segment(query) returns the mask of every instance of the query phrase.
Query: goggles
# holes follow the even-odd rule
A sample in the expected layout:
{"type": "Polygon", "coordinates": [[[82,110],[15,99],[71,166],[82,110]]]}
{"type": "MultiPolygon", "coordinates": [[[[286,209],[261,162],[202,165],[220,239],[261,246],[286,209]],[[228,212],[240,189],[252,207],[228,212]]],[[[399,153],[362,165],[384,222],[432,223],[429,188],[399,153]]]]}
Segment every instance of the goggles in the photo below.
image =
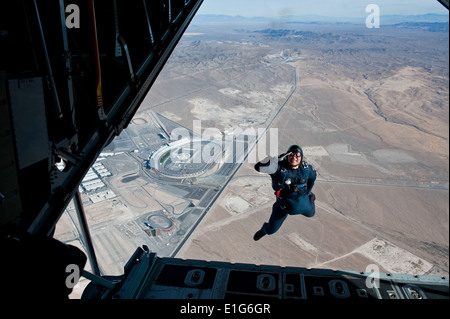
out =
{"type": "Polygon", "coordinates": [[[287,156],[291,157],[295,157],[300,158],[301,157],[301,153],[291,153],[287,156]]]}

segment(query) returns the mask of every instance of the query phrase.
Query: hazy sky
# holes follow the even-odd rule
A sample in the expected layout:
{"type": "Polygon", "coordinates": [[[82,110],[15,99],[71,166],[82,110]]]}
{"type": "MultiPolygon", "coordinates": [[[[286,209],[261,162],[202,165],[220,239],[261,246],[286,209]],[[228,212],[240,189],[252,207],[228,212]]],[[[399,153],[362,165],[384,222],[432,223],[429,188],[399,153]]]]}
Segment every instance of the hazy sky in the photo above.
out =
{"type": "Polygon", "coordinates": [[[448,10],[436,0],[204,0],[198,14],[210,14],[239,15],[248,17],[257,16],[275,17],[289,15],[317,15],[335,17],[363,17],[367,16],[365,9],[368,4],[375,4],[379,6],[381,15],[403,14],[404,15],[416,15],[430,13],[448,14],[448,10]]]}

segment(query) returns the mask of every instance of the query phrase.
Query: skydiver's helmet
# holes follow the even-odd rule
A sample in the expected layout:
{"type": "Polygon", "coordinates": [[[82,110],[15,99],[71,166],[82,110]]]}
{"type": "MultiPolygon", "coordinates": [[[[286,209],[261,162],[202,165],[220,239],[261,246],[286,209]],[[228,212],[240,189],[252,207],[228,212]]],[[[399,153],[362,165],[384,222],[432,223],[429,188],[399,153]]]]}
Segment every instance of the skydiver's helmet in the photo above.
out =
{"type": "Polygon", "coordinates": [[[296,154],[300,154],[300,155],[303,159],[303,151],[301,147],[297,145],[294,145],[290,146],[287,152],[287,154],[291,153],[296,154]]]}

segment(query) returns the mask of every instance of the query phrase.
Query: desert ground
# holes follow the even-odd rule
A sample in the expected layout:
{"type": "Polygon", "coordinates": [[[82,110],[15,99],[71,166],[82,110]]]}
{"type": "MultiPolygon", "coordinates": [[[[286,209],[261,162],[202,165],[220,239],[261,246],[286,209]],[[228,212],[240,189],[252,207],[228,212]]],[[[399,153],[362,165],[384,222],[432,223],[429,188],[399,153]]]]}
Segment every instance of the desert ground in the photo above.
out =
{"type": "Polygon", "coordinates": [[[293,144],[299,144],[305,148],[305,159],[317,169],[318,177],[314,189],[317,199],[315,217],[289,216],[279,232],[255,242],[252,235],[269,219],[274,198],[269,176],[253,171],[253,163],[246,161],[176,257],[249,263],[365,271],[369,265],[377,265],[382,272],[448,275],[449,216],[448,169],[449,139],[448,104],[448,54],[446,34],[414,30],[383,29],[370,33],[362,27],[344,26],[332,29],[321,26],[319,31],[281,33],[262,31],[236,31],[224,41],[200,29],[185,38],[148,96],[147,105],[188,127],[193,119],[200,119],[205,127],[229,128],[268,125],[269,119],[275,118],[270,127],[277,129],[279,154],[293,144]],[[167,91],[178,87],[176,97],[166,98],[167,91]]]}

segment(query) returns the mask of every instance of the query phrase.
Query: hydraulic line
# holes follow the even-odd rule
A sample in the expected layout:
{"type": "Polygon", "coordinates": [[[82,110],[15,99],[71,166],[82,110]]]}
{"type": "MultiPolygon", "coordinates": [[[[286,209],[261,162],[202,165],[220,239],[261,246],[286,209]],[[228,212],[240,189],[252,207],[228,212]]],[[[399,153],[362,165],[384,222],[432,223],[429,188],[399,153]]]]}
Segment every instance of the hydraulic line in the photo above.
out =
{"type": "Polygon", "coordinates": [[[89,9],[91,17],[91,23],[93,39],[94,51],[94,57],[96,70],[97,82],[96,94],[97,98],[97,106],[102,108],[103,104],[102,87],[101,71],[100,60],[100,56],[98,42],[96,22],[95,11],[94,0],[89,0],[89,9]]]}

